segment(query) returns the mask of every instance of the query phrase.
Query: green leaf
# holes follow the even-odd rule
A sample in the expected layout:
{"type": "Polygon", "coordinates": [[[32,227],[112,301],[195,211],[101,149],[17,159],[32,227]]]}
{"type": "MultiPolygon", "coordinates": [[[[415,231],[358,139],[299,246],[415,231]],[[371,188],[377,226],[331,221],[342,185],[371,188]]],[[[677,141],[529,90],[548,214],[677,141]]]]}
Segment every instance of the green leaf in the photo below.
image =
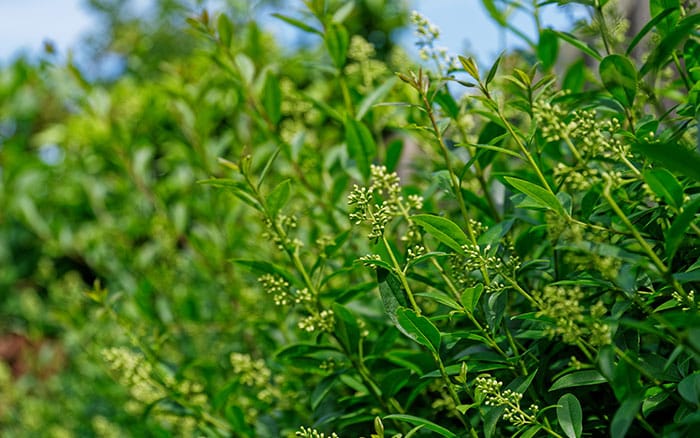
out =
{"type": "Polygon", "coordinates": [[[248,56],[243,53],[239,53],[234,57],[235,64],[241,77],[246,85],[252,84],[255,73],[255,65],[252,60],[248,56]]]}
{"type": "Polygon", "coordinates": [[[411,216],[411,220],[423,228],[427,232],[433,236],[439,241],[454,250],[458,253],[463,254],[464,252],[463,245],[468,245],[468,240],[466,235],[460,227],[449,219],[439,216],[424,214],[411,216]]]}
{"type": "Polygon", "coordinates": [[[692,81],[696,82],[700,81],[700,44],[694,39],[688,39],[685,44],[683,50],[683,57],[686,69],[692,81]]]}
{"type": "Polygon", "coordinates": [[[272,165],[281,151],[279,146],[270,156],[266,162],[261,172],[256,185],[259,192],[263,182],[269,171],[272,167],[272,165]]]}
{"type": "Polygon", "coordinates": [[[281,91],[278,78],[272,73],[268,72],[263,86],[262,99],[263,107],[272,124],[276,125],[281,120],[281,91]]]}
{"type": "Polygon", "coordinates": [[[601,55],[591,46],[580,40],[575,36],[569,33],[558,31],[553,30],[552,32],[558,37],[563,40],[587,54],[596,60],[601,62],[602,58],[601,55]]]}
{"type": "Polygon", "coordinates": [[[497,22],[501,27],[505,27],[507,24],[507,18],[505,14],[496,6],[495,0],[483,0],[482,3],[493,20],[497,22]]]}
{"type": "Polygon", "coordinates": [[[383,419],[393,419],[401,421],[406,422],[413,425],[422,426],[429,430],[438,434],[443,437],[452,438],[457,438],[458,436],[447,429],[432,422],[428,420],[423,418],[405,414],[394,414],[383,417],[383,419]]]}
{"type": "Polygon", "coordinates": [[[361,121],[372,106],[386,97],[398,80],[396,76],[392,76],[385,81],[385,82],[363,98],[358,107],[355,119],[361,121]]]}
{"type": "Polygon", "coordinates": [[[332,307],[335,321],[334,334],[343,347],[348,354],[355,355],[359,352],[360,331],[357,321],[353,314],[346,308],[338,303],[334,303],[332,307]]]}
{"type": "Polygon", "coordinates": [[[377,267],[377,280],[381,298],[384,306],[385,311],[394,325],[398,328],[400,328],[396,314],[398,309],[404,307],[408,307],[408,301],[406,293],[402,286],[400,281],[391,270],[377,267]]]}
{"type": "Polygon", "coordinates": [[[294,284],[298,281],[290,273],[283,268],[272,263],[258,260],[240,259],[231,259],[230,262],[246,267],[251,270],[258,273],[265,273],[276,274],[282,277],[291,284],[294,284]]]}
{"type": "Polygon", "coordinates": [[[233,31],[233,27],[231,22],[227,15],[222,13],[218,16],[217,23],[217,28],[219,36],[219,39],[225,47],[230,47],[232,38],[233,31]]]}
{"type": "Polygon", "coordinates": [[[464,291],[461,296],[461,301],[465,308],[471,313],[473,313],[483,292],[484,287],[481,283],[471,287],[467,287],[464,291]]]}
{"type": "Polygon", "coordinates": [[[582,433],[582,411],[580,403],[576,397],[572,394],[568,393],[558,399],[558,405],[556,411],[559,424],[568,438],[580,438],[582,433]]]}
{"type": "Polygon", "coordinates": [[[540,186],[524,180],[506,176],[505,179],[509,184],[519,191],[525,194],[537,205],[543,208],[552,210],[563,217],[567,217],[566,212],[555,195],[540,186]]]}
{"type": "Polygon", "coordinates": [[[678,209],[683,205],[683,190],[680,184],[674,176],[669,171],[662,169],[653,169],[645,171],[644,176],[645,181],[656,195],[663,199],[668,204],[678,209]]]}
{"type": "Polygon", "coordinates": [[[696,406],[700,406],[700,372],[697,371],[692,374],[684,378],[678,385],[678,391],[681,396],[687,401],[692,404],[696,406]]]}
{"type": "Polygon", "coordinates": [[[557,59],[558,51],[558,40],[556,33],[549,29],[544,29],[540,35],[539,42],[537,48],[537,56],[541,63],[544,70],[546,71],[551,69],[554,65],[557,59]]]}
{"type": "Polygon", "coordinates": [[[639,71],[639,78],[643,77],[652,70],[656,70],[665,65],[680,43],[686,39],[692,34],[695,28],[700,22],[700,14],[694,14],[686,17],[675,25],[669,33],[665,36],[648,57],[646,62],[639,71]]]}
{"type": "Polygon", "coordinates": [[[392,172],[396,171],[398,165],[402,155],[404,144],[404,140],[401,138],[397,138],[392,141],[386,146],[385,163],[384,163],[388,171],[392,172]]]}
{"type": "Polygon", "coordinates": [[[665,10],[669,9],[673,12],[672,15],[662,20],[656,27],[657,33],[662,37],[666,36],[677,24],[680,16],[680,0],[649,0],[649,8],[651,16],[655,17],[665,10]]]}
{"type": "Polygon", "coordinates": [[[355,162],[360,172],[365,179],[369,181],[370,173],[370,167],[373,159],[376,153],[376,145],[371,133],[364,123],[348,117],[345,123],[345,137],[348,154],[355,162]]]}
{"type": "Polygon", "coordinates": [[[340,113],[335,109],[331,106],[324,102],[319,100],[307,93],[301,93],[302,98],[310,102],[325,115],[342,124],[344,120],[340,113]]]}
{"type": "Polygon", "coordinates": [[[632,63],[627,57],[616,54],[605,57],[601,62],[599,68],[600,76],[604,86],[617,101],[627,108],[631,107],[637,91],[637,71],[632,63]]]}
{"type": "Polygon", "coordinates": [[[351,14],[355,6],[355,1],[347,1],[344,5],[339,8],[333,15],[332,22],[336,23],[340,23],[344,22],[347,17],[351,14]]]}
{"type": "Polygon", "coordinates": [[[656,15],[648,22],[645,25],[635,36],[630,43],[626,51],[626,55],[630,55],[630,54],[641,40],[647,34],[662,20],[675,11],[679,11],[677,5],[676,7],[668,8],[662,11],[656,15]]]}
{"type": "Polygon", "coordinates": [[[583,59],[579,59],[579,60],[571,64],[566,71],[562,84],[562,89],[570,90],[573,93],[582,93],[585,80],[586,65],[583,59]]]}
{"type": "MultiPolygon", "coordinates": [[[[455,364],[445,367],[445,373],[449,376],[459,375],[462,369],[463,363],[458,363],[460,364],[455,364]]],[[[440,369],[436,369],[420,376],[421,379],[428,379],[439,378],[442,376],[442,372],[440,369]]]]}
{"type": "Polygon", "coordinates": [[[411,309],[402,308],[397,310],[397,317],[399,325],[408,333],[409,337],[418,343],[428,348],[433,354],[438,355],[441,341],[441,336],[439,331],[429,319],[417,313],[411,309]]]}
{"type": "Polygon", "coordinates": [[[690,177],[700,182],[700,154],[695,150],[687,149],[681,145],[675,142],[657,143],[651,143],[644,141],[634,142],[632,146],[634,150],[671,171],[690,177]]]}
{"type": "Polygon", "coordinates": [[[521,436],[520,434],[520,438],[531,438],[535,436],[542,428],[542,426],[538,425],[531,425],[521,436]]]}
{"type": "Polygon", "coordinates": [[[503,57],[503,53],[499,55],[490,69],[485,80],[485,85],[488,86],[492,81],[495,77],[497,71],[501,61],[503,57]]]}
{"type": "Polygon", "coordinates": [[[462,310],[462,307],[456,301],[446,294],[441,292],[435,291],[426,292],[415,294],[415,296],[423,297],[424,298],[428,298],[446,306],[454,310],[462,310]]]}
{"type": "Polygon", "coordinates": [[[329,352],[338,352],[337,348],[331,345],[323,345],[303,343],[298,343],[280,350],[274,355],[278,360],[290,362],[296,359],[314,354],[314,353],[329,352]]]}
{"type": "Polygon", "coordinates": [[[681,213],[673,222],[671,226],[666,233],[665,238],[665,245],[666,255],[669,260],[672,260],[678,248],[685,237],[685,234],[691,224],[697,220],[697,213],[700,208],[700,197],[698,197],[684,206],[681,213]]]}
{"type": "Polygon", "coordinates": [[[263,208],[253,195],[249,193],[248,188],[244,183],[230,179],[217,178],[213,179],[207,179],[198,181],[199,184],[208,185],[227,189],[229,191],[239,199],[255,209],[262,212],[263,208]]]}
{"type": "Polygon", "coordinates": [[[339,375],[338,373],[334,373],[321,380],[322,381],[316,386],[311,394],[310,399],[311,407],[314,411],[320,406],[322,402],[327,396],[338,380],[339,375]]]}
{"type": "Polygon", "coordinates": [[[487,231],[479,236],[478,243],[482,245],[490,245],[494,246],[508,233],[515,222],[515,219],[508,219],[489,227],[487,231]]]}
{"type": "Polygon", "coordinates": [[[458,118],[460,114],[460,110],[459,105],[456,101],[453,95],[449,92],[446,87],[437,91],[434,96],[434,102],[439,105],[445,115],[449,117],[454,120],[458,118]]]}
{"type": "Polygon", "coordinates": [[[327,49],[335,66],[340,69],[345,65],[348,47],[349,45],[349,36],[347,31],[343,25],[336,23],[331,23],[326,29],[324,37],[327,49]]]}
{"type": "Polygon", "coordinates": [[[277,13],[273,13],[272,16],[277,18],[308,33],[312,33],[323,36],[323,34],[320,30],[316,29],[300,20],[287,16],[277,13]]]}
{"type": "Polygon", "coordinates": [[[266,202],[267,208],[269,213],[272,218],[276,217],[280,209],[284,207],[289,198],[291,189],[290,179],[287,179],[278,184],[267,197],[266,202]]]}
{"type": "Polygon", "coordinates": [[[582,371],[577,371],[563,376],[556,380],[549,390],[550,391],[572,387],[576,387],[600,384],[608,381],[598,371],[592,370],[586,370],[582,371]]]}
{"type": "MultiPolygon", "coordinates": [[[[494,147],[502,147],[508,131],[500,124],[493,121],[488,121],[479,134],[476,147],[480,148],[480,145],[488,145],[494,147]]],[[[480,150],[477,155],[478,163],[484,168],[488,166],[493,160],[497,156],[497,152],[502,153],[508,153],[503,150],[495,150],[491,148],[482,148],[488,151],[485,152],[480,150]]],[[[509,155],[512,155],[522,159],[518,153],[510,152],[509,155]]]]}
{"type": "Polygon", "coordinates": [[[475,79],[479,80],[479,74],[478,69],[476,63],[472,57],[465,57],[461,55],[457,56],[466,72],[475,79]]]}
{"type": "Polygon", "coordinates": [[[633,394],[624,400],[616,412],[611,423],[610,430],[611,438],[624,438],[641,407],[642,403],[642,398],[640,394],[633,394]]]}

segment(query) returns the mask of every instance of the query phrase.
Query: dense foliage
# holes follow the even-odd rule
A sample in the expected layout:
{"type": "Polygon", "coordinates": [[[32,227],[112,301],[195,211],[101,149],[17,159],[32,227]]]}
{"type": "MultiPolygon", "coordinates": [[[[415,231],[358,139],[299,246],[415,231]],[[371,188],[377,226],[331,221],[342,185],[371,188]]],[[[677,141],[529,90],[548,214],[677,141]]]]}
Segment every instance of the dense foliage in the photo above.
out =
{"type": "MultiPolygon", "coordinates": [[[[126,72],[111,81],[87,80],[73,64],[16,62],[0,70],[0,391],[1,436],[475,436],[688,436],[700,423],[700,319],[696,294],[700,285],[700,145],[696,131],[700,109],[700,13],[679,0],[649,0],[652,19],[631,36],[613,1],[482,1],[494,20],[523,39],[524,49],[502,55],[488,68],[437,48],[439,30],[418,13],[411,15],[424,63],[420,67],[395,45],[373,46],[371,25],[395,2],[308,0],[304,11],[276,16],[280,24],[304,31],[317,47],[285,51],[255,23],[210,10],[188,18],[189,31],[170,41],[178,56],[154,56],[146,43],[128,55],[126,72]],[[558,4],[583,4],[592,16],[573,33],[541,27],[540,11],[558,4]],[[508,12],[526,10],[539,32],[535,39],[510,24],[508,12]],[[576,54],[571,63],[559,60],[564,47],[576,54]]],[[[404,18],[384,19],[384,36],[404,18]]]]}

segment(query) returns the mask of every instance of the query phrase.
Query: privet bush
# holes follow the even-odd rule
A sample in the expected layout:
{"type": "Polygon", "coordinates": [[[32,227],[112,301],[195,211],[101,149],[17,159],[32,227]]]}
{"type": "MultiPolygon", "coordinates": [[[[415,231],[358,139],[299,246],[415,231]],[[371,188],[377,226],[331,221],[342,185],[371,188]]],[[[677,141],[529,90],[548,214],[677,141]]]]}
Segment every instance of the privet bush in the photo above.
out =
{"type": "Polygon", "coordinates": [[[700,280],[700,157],[697,130],[700,88],[699,14],[686,2],[650,0],[651,20],[630,36],[613,2],[483,2],[494,19],[522,38],[526,49],[502,54],[489,68],[438,48],[439,30],[420,14],[411,15],[423,63],[418,67],[397,47],[381,59],[372,43],[348,32],[354,3],[308,0],[305,10],[277,16],[281,25],[295,26],[320,48],[287,54],[253,23],[234,22],[224,13],[204,12],[188,20],[197,52],[162,64],[157,77],[126,74],[112,83],[89,83],[74,69],[17,62],[0,76],[2,154],[1,281],[2,342],[22,343],[21,354],[4,353],[0,369],[0,430],[8,436],[383,436],[690,436],[700,422],[700,320],[695,296],[700,280]],[[540,27],[539,12],[551,3],[583,3],[592,18],[574,34],[540,27]],[[505,13],[513,8],[530,12],[539,34],[533,39],[511,25],[505,13]],[[565,65],[557,55],[566,46],[577,58],[565,65]]]}

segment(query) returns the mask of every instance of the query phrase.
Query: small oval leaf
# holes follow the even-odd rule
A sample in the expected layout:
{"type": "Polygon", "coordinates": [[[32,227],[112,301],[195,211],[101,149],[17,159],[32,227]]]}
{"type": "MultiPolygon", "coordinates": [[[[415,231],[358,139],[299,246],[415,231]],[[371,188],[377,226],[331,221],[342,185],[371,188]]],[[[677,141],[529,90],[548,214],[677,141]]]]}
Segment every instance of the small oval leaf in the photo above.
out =
{"type": "Polygon", "coordinates": [[[266,203],[270,216],[274,218],[282,207],[285,205],[288,200],[290,195],[291,187],[290,181],[291,180],[287,179],[276,186],[268,196],[267,195],[266,203]]]}
{"type": "Polygon", "coordinates": [[[463,245],[468,245],[468,240],[466,235],[460,227],[449,219],[439,216],[424,214],[411,216],[411,220],[423,228],[427,232],[433,236],[442,243],[459,253],[464,253],[463,245]]]}
{"type": "Polygon", "coordinates": [[[364,123],[348,117],[345,123],[345,137],[348,154],[355,162],[359,171],[367,181],[370,175],[370,167],[373,159],[376,153],[376,143],[370,131],[364,123]]]}
{"type": "Polygon", "coordinates": [[[555,381],[549,391],[552,391],[565,388],[574,387],[593,385],[607,382],[604,376],[597,371],[593,370],[586,370],[584,371],[577,371],[563,376],[555,381]]]}
{"type": "Polygon", "coordinates": [[[538,185],[524,180],[511,177],[504,177],[507,182],[516,189],[526,195],[538,206],[542,208],[549,209],[564,217],[568,216],[557,197],[550,192],[538,185]]]}
{"type": "Polygon", "coordinates": [[[397,310],[397,315],[398,323],[413,340],[429,349],[433,354],[438,354],[441,341],[441,336],[439,331],[428,318],[420,315],[410,309],[405,308],[397,310]]]}
{"type": "Polygon", "coordinates": [[[278,78],[272,73],[268,72],[263,86],[262,101],[265,111],[271,123],[275,125],[278,123],[281,118],[281,91],[278,78]]]}
{"type": "Polygon", "coordinates": [[[582,433],[582,411],[580,403],[576,397],[572,394],[568,393],[558,399],[558,405],[556,411],[559,424],[562,429],[569,438],[580,438],[582,433]]]}
{"type": "Polygon", "coordinates": [[[637,90],[637,71],[632,63],[627,57],[616,54],[605,57],[601,62],[599,68],[600,76],[604,86],[613,97],[624,106],[628,108],[632,106],[637,90]]]}
{"type": "Polygon", "coordinates": [[[409,423],[418,426],[422,426],[429,430],[438,434],[443,437],[450,438],[458,438],[456,434],[443,427],[423,418],[417,417],[412,415],[402,414],[393,414],[384,417],[384,419],[393,419],[409,423]]]}

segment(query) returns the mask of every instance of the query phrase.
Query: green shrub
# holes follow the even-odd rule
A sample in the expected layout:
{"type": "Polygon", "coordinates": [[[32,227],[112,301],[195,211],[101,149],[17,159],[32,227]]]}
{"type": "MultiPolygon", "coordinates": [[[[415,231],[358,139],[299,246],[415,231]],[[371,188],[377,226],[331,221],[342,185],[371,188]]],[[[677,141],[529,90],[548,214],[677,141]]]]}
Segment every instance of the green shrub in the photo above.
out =
{"type": "Polygon", "coordinates": [[[652,21],[628,39],[609,1],[580,1],[593,13],[587,40],[539,26],[539,5],[530,9],[540,31],[534,42],[508,22],[503,4],[530,10],[518,2],[483,2],[495,20],[524,38],[526,49],[502,55],[486,70],[467,56],[452,57],[434,47],[439,31],[418,13],[411,16],[426,64],[419,68],[397,47],[382,58],[364,38],[349,34],[352,7],[337,2],[309,1],[304,16],[277,16],[316,39],[320,49],[287,54],[254,24],[233,23],[226,15],[205,13],[189,19],[195,52],[163,63],[157,75],[126,74],[112,83],[89,83],[75,68],[17,63],[1,71],[2,163],[0,258],[7,267],[0,278],[1,342],[22,338],[22,353],[0,362],[0,430],[7,436],[153,435],[158,436],[483,436],[689,436],[700,421],[700,321],[695,293],[700,283],[700,145],[697,141],[699,16],[689,5],[651,0],[652,21]],[[569,66],[557,61],[560,44],[579,53],[569,66]],[[640,46],[649,48],[641,61],[629,55],[640,46]]]}

